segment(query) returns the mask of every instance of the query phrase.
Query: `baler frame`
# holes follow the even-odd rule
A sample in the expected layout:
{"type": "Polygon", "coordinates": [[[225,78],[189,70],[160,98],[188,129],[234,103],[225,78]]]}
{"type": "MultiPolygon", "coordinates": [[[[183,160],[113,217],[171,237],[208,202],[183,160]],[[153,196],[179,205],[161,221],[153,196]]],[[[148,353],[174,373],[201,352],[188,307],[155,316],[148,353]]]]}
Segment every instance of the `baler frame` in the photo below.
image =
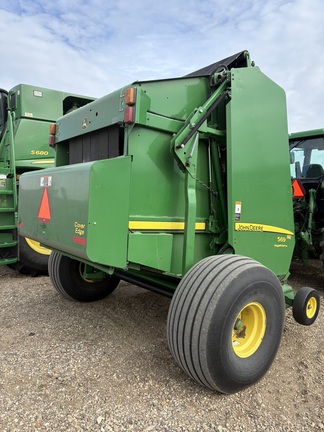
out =
{"type": "Polygon", "coordinates": [[[292,306],[294,316],[300,324],[311,325],[319,312],[319,296],[315,290],[307,288],[294,292],[287,282],[294,245],[294,231],[289,158],[285,92],[251,63],[249,53],[244,51],[184,77],[165,80],[134,82],[58,120],[52,138],[56,152],[56,168],[22,176],[19,221],[21,234],[28,234],[53,249],[49,262],[49,273],[55,289],[69,299],[80,301],[98,300],[112,293],[121,279],[171,297],[167,328],[168,342],[171,353],[181,368],[200,384],[224,393],[235,392],[255,382],[268,370],[277,352],[283,332],[286,306],[292,306]]]}

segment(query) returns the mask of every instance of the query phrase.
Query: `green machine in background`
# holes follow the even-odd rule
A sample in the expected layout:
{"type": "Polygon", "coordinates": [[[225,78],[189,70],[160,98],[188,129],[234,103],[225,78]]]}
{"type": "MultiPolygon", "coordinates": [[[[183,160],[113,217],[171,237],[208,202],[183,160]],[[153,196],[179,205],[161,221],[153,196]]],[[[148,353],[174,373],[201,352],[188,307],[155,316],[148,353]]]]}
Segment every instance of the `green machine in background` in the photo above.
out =
{"type": "Polygon", "coordinates": [[[19,193],[19,178],[21,174],[28,171],[41,169],[54,164],[54,151],[48,145],[49,124],[64,114],[89,102],[94,99],[63,92],[23,84],[19,84],[9,91],[0,90],[0,265],[8,265],[21,272],[35,274],[47,272],[49,249],[42,246],[37,242],[27,237],[17,236],[17,205],[19,193]]]}
{"type": "Polygon", "coordinates": [[[306,267],[309,258],[321,259],[324,271],[324,129],[311,130],[289,134],[291,173],[294,195],[294,205],[295,233],[296,241],[294,257],[299,258],[306,267]]]}
{"type": "Polygon", "coordinates": [[[49,273],[54,287],[67,298],[80,301],[93,301],[107,296],[124,280],[172,297],[167,324],[170,351],[183,370],[200,384],[224,393],[235,392],[255,382],[267,371],[276,355],[282,335],[286,306],[293,306],[295,318],[304,325],[315,321],[319,310],[319,297],[317,291],[306,288],[294,293],[287,282],[294,245],[294,227],[289,159],[285,92],[251,63],[249,53],[244,51],[180,78],[135,82],[58,119],[49,141],[56,151],[56,167],[22,175],[20,187],[19,229],[21,235],[28,236],[53,250],[49,260],[49,273]]]}

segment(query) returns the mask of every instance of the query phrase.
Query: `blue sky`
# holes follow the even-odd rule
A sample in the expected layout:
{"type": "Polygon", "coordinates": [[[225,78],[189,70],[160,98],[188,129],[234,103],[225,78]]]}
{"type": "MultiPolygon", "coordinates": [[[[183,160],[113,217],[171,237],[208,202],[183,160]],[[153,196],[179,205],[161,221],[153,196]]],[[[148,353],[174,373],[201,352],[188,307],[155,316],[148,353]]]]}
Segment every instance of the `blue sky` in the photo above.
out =
{"type": "Polygon", "coordinates": [[[154,79],[181,76],[245,49],[249,51],[252,59],[261,70],[286,90],[288,109],[288,123],[290,132],[324,127],[323,109],[324,103],[324,2],[320,0],[235,0],[230,3],[219,0],[167,0],[156,2],[149,0],[118,1],[102,0],[58,0],[51,2],[44,0],[0,0],[0,48],[2,68],[0,86],[8,90],[19,82],[97,97],[104,95],[138,79],[154,79]]]}

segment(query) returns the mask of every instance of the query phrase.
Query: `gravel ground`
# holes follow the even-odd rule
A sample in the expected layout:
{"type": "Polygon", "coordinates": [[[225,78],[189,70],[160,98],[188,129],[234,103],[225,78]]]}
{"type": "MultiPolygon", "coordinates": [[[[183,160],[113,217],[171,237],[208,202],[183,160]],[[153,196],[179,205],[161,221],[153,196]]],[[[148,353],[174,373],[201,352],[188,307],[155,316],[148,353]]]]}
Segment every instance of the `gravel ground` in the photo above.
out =
{"type": "Polygon", "coordinates": [[[213,431],[219,432],[242,431],[324,431],[324,418],[323,373],[324,285],[318,262],[312,262],[307,272],[296,264],[292,266],[291,284],[297,288],[306,285],[319,289],[323,307],[315,324],[309,327],[300,326],[292,320],[291,311],[287,311],[286,325],[280,350],[270,370],[262,380],[243,392],[227,396],[212,392],[198,385],[185,375],[174,362],[168,350],[166,338],[166,319],[170,300],[123,282],[112,295],[103,301],[89,304],[82,304],[65,300],[56,293],[47,277],[32,278],[20,275],[5,267],[0,267],[1,289],[3,299],[0,315],[0,428],[1,432],[22,431],[213,431]]]}

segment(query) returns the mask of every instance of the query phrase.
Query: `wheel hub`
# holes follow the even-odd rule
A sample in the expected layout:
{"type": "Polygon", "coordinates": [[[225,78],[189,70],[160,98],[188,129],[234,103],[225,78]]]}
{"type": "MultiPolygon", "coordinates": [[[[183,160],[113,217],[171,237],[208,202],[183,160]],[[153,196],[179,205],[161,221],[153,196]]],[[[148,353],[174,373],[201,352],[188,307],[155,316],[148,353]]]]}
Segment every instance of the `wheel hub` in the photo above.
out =
{"type": "Polygon", "coordinates": [[[260,303],[254,302],[248,304],[241,310],[236,319],[233,327],[232,338],[232,343],[233,349],[236,355],[241,358],[245,358],[249,357],[255,353],[261,344],[266,330],[266,314],[263,307],[260,303]]]}

